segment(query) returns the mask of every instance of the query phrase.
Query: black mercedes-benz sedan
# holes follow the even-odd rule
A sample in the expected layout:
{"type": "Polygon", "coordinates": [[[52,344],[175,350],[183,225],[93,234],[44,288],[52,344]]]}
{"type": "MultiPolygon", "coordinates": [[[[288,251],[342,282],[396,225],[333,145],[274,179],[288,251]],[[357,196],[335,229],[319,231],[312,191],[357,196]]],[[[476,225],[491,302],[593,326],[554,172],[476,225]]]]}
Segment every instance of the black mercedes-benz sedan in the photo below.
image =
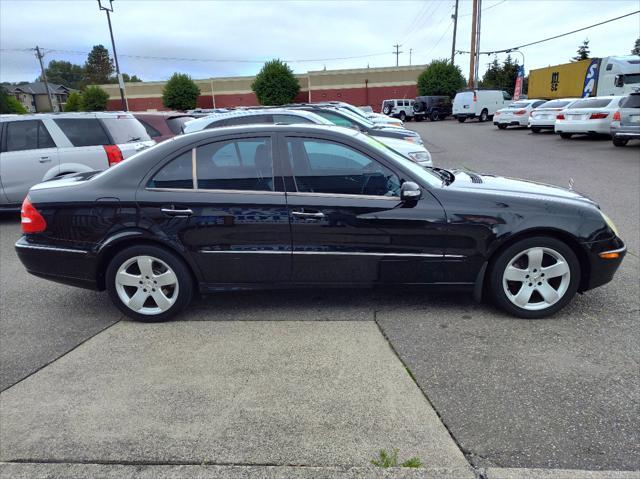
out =
{"type": "Polygon", "coordinates": [[[404,284],[466,289],[478,299],[489,297],[507,312],[523,318],[538,318],[557,312],[579,293],[609,282],[625,256],[625,247],[614,226],[593,201],[573,191],[552,186],[456,170],[425,169],[399,156],[368,135],[339,127],[312,125],[256,125],[215,129],[176,137],[138,154],[103,172],[85,173],[33,186],[22,207],[23,235],[16,244],[17,253],[30,274],[75,286],[107,291],[114,303],[130,317],[145,321],[167,320],[186,307],[194,293],[229,289],[307,286],[377,286],[404,284]]]}

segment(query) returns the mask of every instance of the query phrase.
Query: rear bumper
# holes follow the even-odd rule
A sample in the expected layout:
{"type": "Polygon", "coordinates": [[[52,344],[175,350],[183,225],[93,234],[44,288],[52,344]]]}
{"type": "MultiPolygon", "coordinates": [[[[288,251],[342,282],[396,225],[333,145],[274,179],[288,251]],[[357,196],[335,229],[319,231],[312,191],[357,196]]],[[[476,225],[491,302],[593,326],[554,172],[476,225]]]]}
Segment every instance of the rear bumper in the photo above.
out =
{"type": "Polygon", "coordinates": [[[73,248],[67,248],[50,245],[30,243],[24,235],[15,243],[15,249],[18,257],[28,272],[36,276],[68,285],[90,289],[98,289],[96,280],[97,262],[96,256],[89,251],[73,248]]]}
{"type": "Polygon", "coordinates": [[[616,237],[609,240],[600,241],[582,245],[586,248],[589,262],[589,274],[588,281],[582,283],[581,291],[589,290],[603,285],[611,281],[622,262],[626,254],[626,246],[622,240],[616,237]],[[618,253],[618,257],[611,259],[603,259],[600,255],[604,253],[618,253]]]}
{"type": "Polygon", "coordinates": [[[583,134],[591,133],[611,135],[609,120],[602,121],[598,120],[580,120],[566,121],[558,120],[555,124],[555,132],[558,133],[585,133],[583,134]]]}
{"type": "Polygon", "coordinates": [[[511,119],[504,119],[495,120],[495,116],[494,119],[493,124],[497,126],[497,125],[518,126],[527,126],[526,120],[524,123],[520,121],[511,119]]]}
{"type": "Polygon", "coordinates": [[[612,125],[610,130],[611,134],[614,138],[631,139],[640,139],[640,126],[629,126],[625,125],[619,126],[614,126],[612,125]]]}

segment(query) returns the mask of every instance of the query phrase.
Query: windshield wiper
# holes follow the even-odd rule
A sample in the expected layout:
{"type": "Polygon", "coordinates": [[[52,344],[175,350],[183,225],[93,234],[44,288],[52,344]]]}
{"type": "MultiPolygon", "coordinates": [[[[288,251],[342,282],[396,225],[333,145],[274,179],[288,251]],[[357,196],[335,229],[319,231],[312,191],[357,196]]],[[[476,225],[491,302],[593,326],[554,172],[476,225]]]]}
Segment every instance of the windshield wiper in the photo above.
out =
{"type": "Polygon", "coordinates": [[[138,141],[142,140],[141,139],[141,137],[137,136],[139,137],[134,137],[129,139],[127,142],[128,143],[138,141]]]}
{"type": "Polygon", "coordinates": [[[450,184],[455,180],[455,176],[449,171],[445,169],[436,167],[431,167],[431,170],[439,177],[443,180],[446,185],[450,184]]]}

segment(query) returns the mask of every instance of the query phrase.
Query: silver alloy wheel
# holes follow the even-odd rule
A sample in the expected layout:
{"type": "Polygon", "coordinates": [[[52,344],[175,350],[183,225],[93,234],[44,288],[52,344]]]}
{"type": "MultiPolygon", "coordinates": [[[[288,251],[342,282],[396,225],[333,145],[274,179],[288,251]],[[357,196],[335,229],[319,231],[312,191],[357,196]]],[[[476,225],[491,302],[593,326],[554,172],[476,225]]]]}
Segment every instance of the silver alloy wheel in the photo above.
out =
{"type": "Polygon", "coordinates": [[[145,255],[132,257],[122,264],[115,275],[115,287],[120,300],[133,311],[145,315],[155,315],[165,312],[174,304],[178,296],[179,290],[178,278],[172,269],[163,261],[157,258],[145,255]]]}
{"type": "Polygon", "coordinates": [[[566,293],[570,285],[571,275],[569,264],[561,254],[551,248],[541,247],[534,247],[521,252],[509,261],[503,273],[503,286],[506,296],[514,305],[525,310],[536,311],[548,308],[559,301],[566,293]]]}

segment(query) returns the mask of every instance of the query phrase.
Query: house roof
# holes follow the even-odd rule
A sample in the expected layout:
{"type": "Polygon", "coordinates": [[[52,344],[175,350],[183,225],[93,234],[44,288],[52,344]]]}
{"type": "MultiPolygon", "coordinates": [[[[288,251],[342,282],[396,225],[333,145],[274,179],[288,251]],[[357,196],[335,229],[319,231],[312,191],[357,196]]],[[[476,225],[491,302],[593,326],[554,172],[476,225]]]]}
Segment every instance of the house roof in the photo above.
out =
{"type": "MultiPolygon", "coordinates": [[[[46,91],[44,82],[33,82],[31,83],[15,86],[8,90],[12,93],[19,92],[31,94],[33,95],[46,94],[46,91]]],[[[71,89],[63,85],[51,83],[48,83],[49,91],[53,94],[58,94],[69,93],[71,89]]]]}

